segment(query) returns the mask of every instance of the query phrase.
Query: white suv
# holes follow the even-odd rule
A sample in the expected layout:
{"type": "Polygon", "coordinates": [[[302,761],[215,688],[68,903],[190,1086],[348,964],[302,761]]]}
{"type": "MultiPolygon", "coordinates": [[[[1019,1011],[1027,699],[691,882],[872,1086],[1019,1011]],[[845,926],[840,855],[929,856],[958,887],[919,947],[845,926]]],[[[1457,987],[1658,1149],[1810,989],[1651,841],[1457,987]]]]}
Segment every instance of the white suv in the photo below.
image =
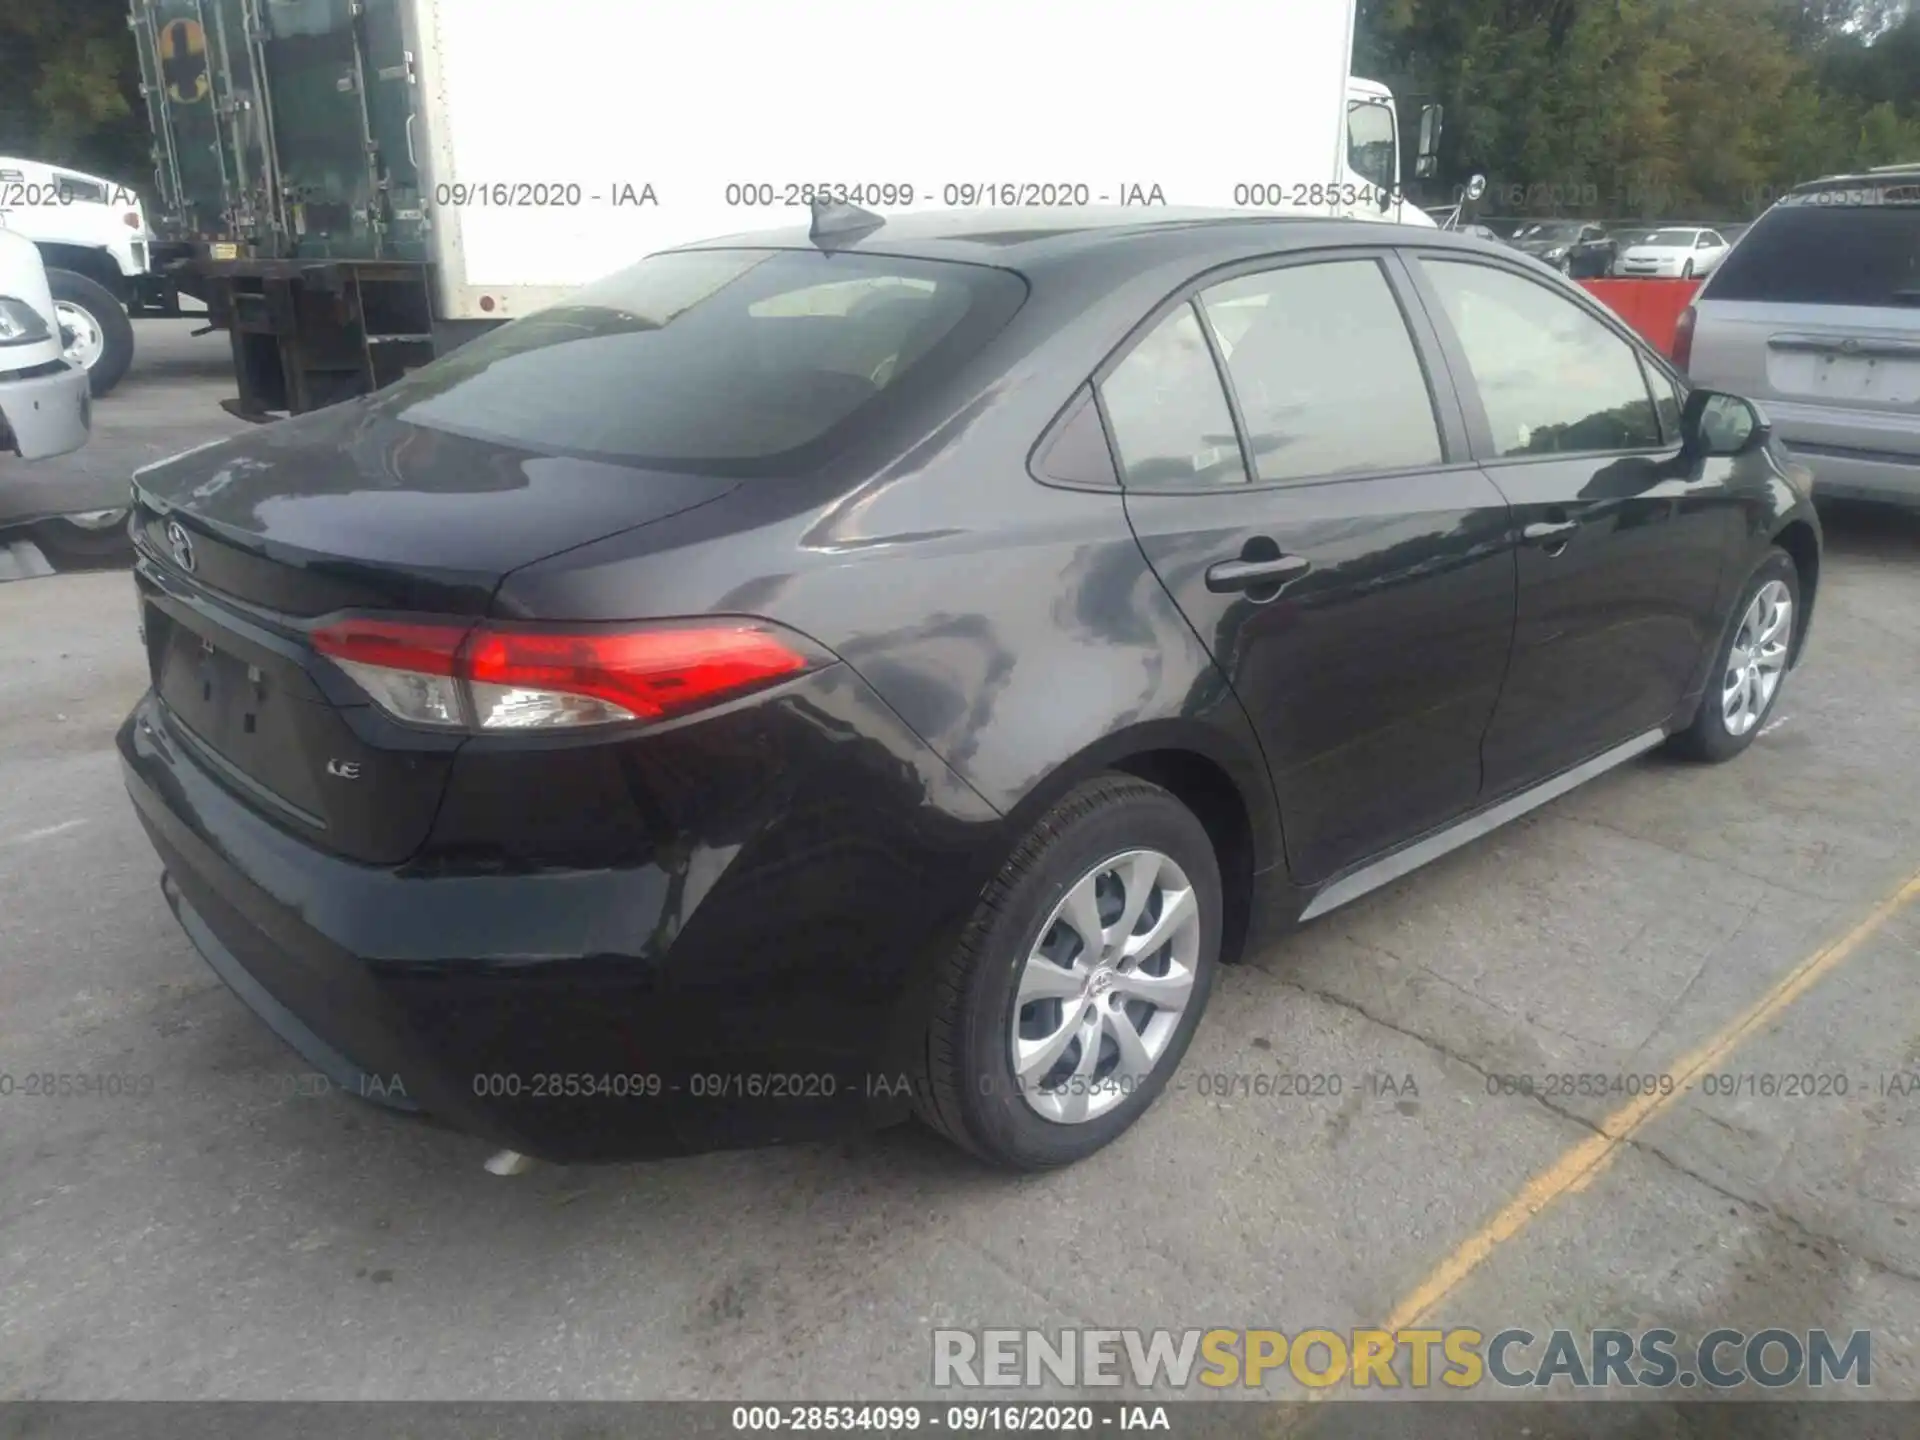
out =
{"type": "Polygon", "coordinates": [[[64,360],[65,341],[54,319],[54,303],[39,250],[33,242],[0,227],[0,454],[11,453],[31,461],[78,450],[88,438],[92,421],[88,373],[64,360]]]}

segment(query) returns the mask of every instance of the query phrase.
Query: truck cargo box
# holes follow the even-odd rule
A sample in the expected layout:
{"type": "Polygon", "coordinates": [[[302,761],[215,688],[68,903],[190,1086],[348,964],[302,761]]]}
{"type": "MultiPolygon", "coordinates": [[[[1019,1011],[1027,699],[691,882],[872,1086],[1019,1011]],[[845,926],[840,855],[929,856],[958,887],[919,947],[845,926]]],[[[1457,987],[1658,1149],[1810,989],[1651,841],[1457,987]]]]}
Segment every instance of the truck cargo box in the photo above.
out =
{"type": "Polygon", "coordinates": [[[377,387],[489,326],[549,306],[574,289],[673,244],[803,222],[816,195],[877,211],[1113,205],[1291,208],[1428,222],[1398,194],[1397,117],[1385,88],[1349,78],[1354,0],[1188,0],[1117,6],[819,0],[809,7],[740,0],[132,0],[162,204],[155,263],[232,333],[241,415],[304,410],[377,387]],[[1200,49],[1250,57],[1243,74],[1194,58],[1200,49]]]}

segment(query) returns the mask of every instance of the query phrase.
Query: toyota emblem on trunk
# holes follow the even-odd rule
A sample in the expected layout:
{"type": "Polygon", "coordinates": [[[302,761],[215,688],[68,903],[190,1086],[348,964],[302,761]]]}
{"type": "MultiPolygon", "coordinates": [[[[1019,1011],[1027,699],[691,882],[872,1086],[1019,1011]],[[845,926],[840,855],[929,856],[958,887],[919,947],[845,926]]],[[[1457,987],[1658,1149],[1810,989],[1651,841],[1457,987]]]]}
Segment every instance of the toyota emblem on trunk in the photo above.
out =
{"type": "Polygon", "coordinates": [[[184,527],[177,521],[170,521],[166,528],[166,539],[173,556],[183,570],[193,571],[196,563],[194,550],[190,537],[184,527]]]}

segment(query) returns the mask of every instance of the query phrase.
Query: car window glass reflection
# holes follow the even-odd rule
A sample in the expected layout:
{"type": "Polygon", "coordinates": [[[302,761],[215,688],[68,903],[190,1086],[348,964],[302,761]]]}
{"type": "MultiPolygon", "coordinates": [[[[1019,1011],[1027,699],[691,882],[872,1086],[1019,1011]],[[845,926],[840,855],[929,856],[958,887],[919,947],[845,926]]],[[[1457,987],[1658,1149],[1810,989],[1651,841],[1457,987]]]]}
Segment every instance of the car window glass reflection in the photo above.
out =
{"type": "Polygon", "coordinates": [[[1205,292],[1202,305],[1220,343],[1247,428],[1254,465],[1259,478],[1269,482],[1436,465],[1442,462],[1441,442],[1425,376],[1400,309],[1377,262],[1366,260],[1299,266],[1234,279],[1205,292]]]}
{"type": "Polygon", "coordinates": [[[1701,429],[1710,453],[1721,454],[1736,452],[1744,447],[1751,437],[1754,427],[1752,411],[1744,402],[1730,396],[1716,395],[1707,400],[1701,411],[1701,429]]]}
{"type": "Polygon", "coordinates": [[[371,408],[416,426],[580,458],[705,473],[782,476],[814,469],[880,424],[907,386],[926,394],[993,335],[1024,299],[1025,283],[1007,271],[888,257],[792,251],[666,251],[470,343],[380,392],[371,408]]]}
{"type": "Polygon", "coordinates": [[[1206,486],[1244,483],[1247,478],[1232,418],[1216,367],[1192,307],[1185,304],[1165,318],[1116,368],[1100,389],[1121,464],[1124,483],[1132,487],[1156,485],[1206,486]]]}
{"type": "Polygon", "coordinates": [[[1350,168],[1372,184],[1391,188],[1396,182],[1396,136],[1394,126],[1394,112],[1383,103],[1355,100],[1348,105],[1348,161],[1350,168]]]}
{"type": "Polygon", "coordinates": [[[1423,261],[1464,349],[1492,431],[1496,453],[1504,457],[1651,448],[1662,443],[1658,420],[1634,350],[1572,301],[1518,275],[1470,262],[1423,261]]]}

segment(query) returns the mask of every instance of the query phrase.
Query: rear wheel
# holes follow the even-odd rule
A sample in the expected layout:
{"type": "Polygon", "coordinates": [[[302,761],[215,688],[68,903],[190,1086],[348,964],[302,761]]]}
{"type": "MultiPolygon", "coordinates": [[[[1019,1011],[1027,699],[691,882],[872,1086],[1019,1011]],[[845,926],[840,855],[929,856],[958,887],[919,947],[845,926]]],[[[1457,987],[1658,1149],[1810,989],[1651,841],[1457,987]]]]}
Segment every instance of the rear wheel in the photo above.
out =
{"type": "Polygon", "coordinates": [[[1690,727],[1672,737],[1673,750],[1694,759],[1717,762],[1737,756],[1757,737],[1774,708],[1786,674],[1801,608],[1798,570],[1786,552],[1774,548],[1759,565],[1743,589],[1699,709],[1690,727]]]}
{"type": "Polygon", "coordinates": [[[51,269],[47,272],[57,321],[63,333],[65,360],[87,371],[92,396],[105,396],[121,382],[132,363],[135,339],[126,310],[108,290],[90,278],[70,271],[51,269]]]}
{"type": "Polygon", "coordinates": [[[1220,942],[1222,895],[1217,859],[1201,822],[1168,792],[1130,776],[1097,777],[1068,794],[1026,834],[986,893],[936,985],[920,1099],[921,1118],[968,1150],[998,1165],[1033,1171],[1071,1163],[1105,1146],[1143,1114],[1181,1061],[1209,995],[1220,942]]]}

